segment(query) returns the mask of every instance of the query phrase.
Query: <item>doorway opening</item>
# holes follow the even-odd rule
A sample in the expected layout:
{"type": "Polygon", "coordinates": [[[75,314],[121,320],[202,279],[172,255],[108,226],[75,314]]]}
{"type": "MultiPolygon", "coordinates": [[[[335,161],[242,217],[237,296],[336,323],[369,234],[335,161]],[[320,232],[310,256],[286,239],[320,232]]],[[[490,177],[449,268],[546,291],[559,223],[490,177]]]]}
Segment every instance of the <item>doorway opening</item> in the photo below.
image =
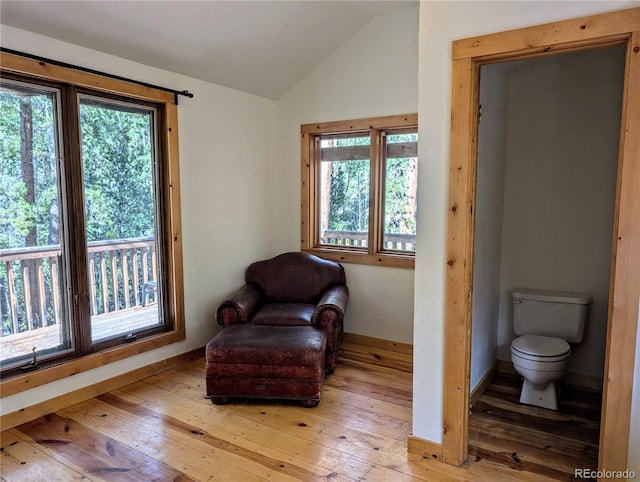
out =
{"type": "MultiPolygon", "coordinates": [[[[608,308],[621,110],[626,47],[621,45],[481,66],[480,71],[480,95],[481,116],[479,124],[476,185],[470,389],[469,454],[555,478],[571,477],[577,467],[596,471],[608,308]],[[552,296],[556,293],[582,293],[575,301],[589,300],[586,327],[572,342],[568,359],[553,364],[558,368],[546,390],[522,399],[523,383],[512,362],[511,345],[542,339],[529,336],[556,336],[547,342],[559,344],[564,358],[567,344],[555,340],[572,337],[572,320],[562,320],[566,329],[535,317],[519,322],[525,325],[514,333],[513,294],[521,290],[532,290],[552,296]],[[540,407],[557,403],[557,411],[540,407]]],[[[524,374],[540,383],[540,369],[548,369],[549,363],[539,354],[555,345],[546,345],[533,350],[539,355],[516,359],[527,367],[524,374]]],[[[552,297],[539,296],[544,309],[561,309],[552,297]]],[[[569,303],[562,308],[580,314],[581,304],[569,303]]]]}
{"type": "Polygon", "coordinates": [[[475,204],[477,184],[477,169],[480,66],[487,64],[621,44],[625,49],[625,71],[620,136],[613,230],[606,345],[598,463],[598,470],[625,470],[627,463],[631,400],[640,290],[640,264],[636,258],[640,248],[640,234],[634,227],[640,202],[640,84],[631,80],[640,77],[640,33],[638,29],[640,9],[631,9],[457,41],[453,43],[452,108],[446,300],[444,397],[443,416],[444,425],[442,451],[444,461],[459,466],[466,461],[468,452],[469,400],[474,264],[474,243],[477,224],[475,204]]]}

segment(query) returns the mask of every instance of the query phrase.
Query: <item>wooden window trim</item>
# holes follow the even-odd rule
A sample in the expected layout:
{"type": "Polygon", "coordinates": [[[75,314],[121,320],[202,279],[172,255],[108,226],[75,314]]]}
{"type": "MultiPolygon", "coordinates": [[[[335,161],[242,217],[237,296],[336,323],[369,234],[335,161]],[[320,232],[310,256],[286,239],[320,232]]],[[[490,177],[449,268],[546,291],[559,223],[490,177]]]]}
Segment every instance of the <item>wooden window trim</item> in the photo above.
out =
{"type": "Polygon", "coordinates": [[[172,93],[157,89],[50,64],[2,52],[0,56],[0,63],[3,71],[73,85],[127,98],[164,104],[164,108],[158,113],[159,128],[164,128],[163,145],[159,146],[166,154],[166,163],[162,189],[166,190],[166,206],[160,220],[167,241],[163,247],[167,250],[166,276],[170,279],[165,295],[170,299],[169,311],[164,315],[173,317],[173,329],[126,344],[108,348],[43,368],[36,371],[13,376],[0,381],[0,395],[5,397],[74,375],[186,339],[184,312],[184,292],[180,192],[178,126],[177,107],[172,93]]]}
{"type": "Polygon", "coordinates": [[[411,128],[418,126],[418,114],[407,114],[331,122],[307,124],[301,126],[301,166],[302,170],[301,189],[301,250],[324,258],[342,262],[412,269],[415,267],[415,252],[407,253],[382,249],[382,232],[378,228],[383,220],[385,173],[381,131],[411,128]],[[319,210],[318,189],[318,154],[315,139],[321,135],[334,135],[356,133],[371,133],[371,172],[369,237],[367,250],[336,246],[318,245],[319,236],[318,217],[319,210]]]}

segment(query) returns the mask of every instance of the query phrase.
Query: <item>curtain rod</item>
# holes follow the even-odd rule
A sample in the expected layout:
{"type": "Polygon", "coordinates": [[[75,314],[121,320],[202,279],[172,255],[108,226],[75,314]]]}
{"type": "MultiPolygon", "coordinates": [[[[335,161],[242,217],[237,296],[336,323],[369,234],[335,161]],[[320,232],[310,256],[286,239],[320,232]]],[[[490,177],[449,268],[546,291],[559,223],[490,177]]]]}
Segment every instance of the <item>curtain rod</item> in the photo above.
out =
{"type": "Polygon", "coordinates": [[[0,47],[0,52],[3,52],[58,66],[98,75],[116,80],[124,81],[164,91],[173,93],[175,97],[175,104],[178,105],[178,95],[182,95],[186,97],[193,98],[195,95],[187,90],[180,91],[173,89],[155,85],[148,83],[104,72],[55,60],[42,57],[31,54],[10,49],[4,47],[0,47]]]}

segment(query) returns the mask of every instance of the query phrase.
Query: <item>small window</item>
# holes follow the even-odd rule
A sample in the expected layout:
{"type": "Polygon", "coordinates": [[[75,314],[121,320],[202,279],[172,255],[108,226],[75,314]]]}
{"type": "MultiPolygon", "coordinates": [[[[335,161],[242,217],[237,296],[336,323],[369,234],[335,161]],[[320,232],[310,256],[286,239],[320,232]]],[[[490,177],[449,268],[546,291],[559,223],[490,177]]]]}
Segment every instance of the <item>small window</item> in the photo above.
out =
{"type": "Polygon", "coordinates": [[[417,115],[408,115],[304,125],[301,127],[302,137],[302,249],[324,257],[341,261],[389,266],[410,267],[414,266],[417,204],[417,115]]]}
{"type": "Polygon", "coordinates": [[[371,176],[370,147],[370,137],[367,133],[344,136],[322,136],[318,138],[320,145],[320,235],[319,244],[331,246],[348,246],[356,248],[368,248],[370,180],[371,176]]]}
{"type": "Polygon", "coordinates": [[[418,135],[415,129],[400,132],[383,133],[385,141],[384,192],[384,213],[383,250],[415,253],[417,201],[417,147],[418,135]]]}

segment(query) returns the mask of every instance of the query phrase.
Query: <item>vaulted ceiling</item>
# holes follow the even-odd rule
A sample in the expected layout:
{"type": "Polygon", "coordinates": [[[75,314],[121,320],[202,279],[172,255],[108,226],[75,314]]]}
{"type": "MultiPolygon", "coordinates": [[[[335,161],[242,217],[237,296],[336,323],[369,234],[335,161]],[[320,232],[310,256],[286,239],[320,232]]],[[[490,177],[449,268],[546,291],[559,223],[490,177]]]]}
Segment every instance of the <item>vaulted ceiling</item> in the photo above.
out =
{"type": "Polygon", "coordinates": [[[359,0],[319,1],[311,0],[277,1],[47,1],[1,0],[0,5],[0,19],[1,23],[192,77],[273,99],[280,97],[373,17],[396,10],[418,6],[418,0],[372,1],[359,0]]]}

